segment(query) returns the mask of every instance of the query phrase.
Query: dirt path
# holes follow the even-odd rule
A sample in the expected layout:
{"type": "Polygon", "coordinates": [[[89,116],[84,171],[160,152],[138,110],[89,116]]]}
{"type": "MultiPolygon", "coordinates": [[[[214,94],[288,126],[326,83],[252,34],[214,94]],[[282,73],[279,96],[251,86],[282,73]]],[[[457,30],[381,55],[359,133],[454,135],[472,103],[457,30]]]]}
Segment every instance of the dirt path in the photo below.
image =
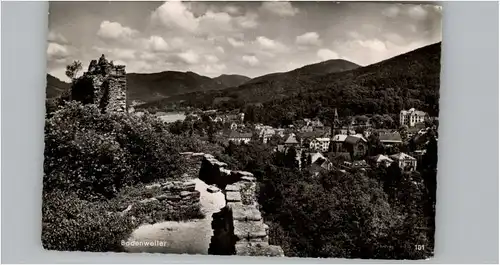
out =
{"type": "Polygon", "coordinates": [[[208,254],[209,243],[213,233],[211,226],[212,214],[221,210],[225,205],[225,199],[222,192],[210,193],[207,190],[208,185],[198,179],[193,179],[196,184],[196,188],[200,193],[200,200],[201,208],[206,218],[193,221],[183,222],[165,222],[141,226],[134,231],[128,241],[127,251],[132,252],[166,253],[183,254],[208,254]],[[137,246],[139,244],[143,245],[137,246]]]}

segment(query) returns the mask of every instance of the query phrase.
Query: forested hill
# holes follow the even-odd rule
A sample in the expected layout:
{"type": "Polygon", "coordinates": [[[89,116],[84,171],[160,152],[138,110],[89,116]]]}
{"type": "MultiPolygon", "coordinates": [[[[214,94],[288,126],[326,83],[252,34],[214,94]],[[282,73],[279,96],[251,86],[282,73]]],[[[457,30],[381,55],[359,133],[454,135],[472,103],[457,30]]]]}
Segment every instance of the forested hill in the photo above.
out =
{"type": "MultiPolygon", "coordinates": [[[[264,102],[269,100],[282,98],[307,88],[314,86],[313,78],[326,74],[352,70],[360,66],[348,61],[347,60],[330,60],[301,67],[288,72],[276,73],[272,73],[251,79],[239,85],[215,91],[195,91],[181,95],[177,95],[164,99],[144,104],[141,108],[158,109],[183,101],[185,105],[200,107],[205,107],[212,106],[225,108],[240,107],[247,102],[264,102]]],[[[228,76],[224,75],[213,80],[221,80],[221,77],[226,80],[228,76]]],[[[226,81],[226,84],[231,83],[226,81]]]]}
{"type": "Polygon", "coordinates": [[[236,87],[252,79],[250,78],[245,76],[233,74],[231,75],[223,74],[215,78],[213,78],[213,80],[219,83],[222,88],[236,87]]]}
{"type": "Polygon", "coordinates": [[[312,117],[318,115],[324,118],[331,117],[334,108],[338,108],[341,115],[378,113],[383,114],[399,113],[400,109],[407,109],[412,107],[426,111],[431,115],[437,116],[439,111],[439,98],[441,63],[441,43],[436,43],[392,58],[369,66],[355,69],[351,71],[325,75],[315,79],[315,84],[313,88],[290,97],[265,103],[263,107],[255,110],[260,113],[256,119],[274,123],[280,120],[289,120],[307,116],[312,117]]]}
{"type": "Polygon", "coordinates": [[[293,70],[288,72],[280,73],[274,73],[254,78],[245,83],[248,84],[254,84],[263,82],[280,81],[284,81],[298,78],[303,79],[310,78],[327,74],[346,71],[358,68],[360,66],[352,62],[340,59],[333,59],[314,64],[307,65],[293,70]]]}
{"type": "Polygon", "coordinates": [[[334,108],[338,109],[339,115],[364,114],[393,114],[398,113],[402,109],[407,109],[412,107],[426,111],[431,115],[437,116],[439,109],[439,96],[441,61],[441,43],[435,43],[372,65],[358,68],[348,71],[333,73],[306,79],[291,79],[284,82],[265,82],[257,84],[245,84],[237,88],[200,94],[194,93],[171,99],[171,101],[182,101],[186,105],[204,108],[217,108],[221,109],[242,108],[246,112],[248,119],[272,124],[287,123],[299,118],[319,116],[325,119],[330,118],[334,108]]]}
{"type": "Polygon", "coordinates": [[[187,93],[197,91],[205,91],[225,88],[219,82],[209,77],[200,75],[196,73],[192,72],[164,71],[165,72],[153,73],[127,73],[128,98],[131,100],[152,101],[172,96],[173,95],[187,93]]]}

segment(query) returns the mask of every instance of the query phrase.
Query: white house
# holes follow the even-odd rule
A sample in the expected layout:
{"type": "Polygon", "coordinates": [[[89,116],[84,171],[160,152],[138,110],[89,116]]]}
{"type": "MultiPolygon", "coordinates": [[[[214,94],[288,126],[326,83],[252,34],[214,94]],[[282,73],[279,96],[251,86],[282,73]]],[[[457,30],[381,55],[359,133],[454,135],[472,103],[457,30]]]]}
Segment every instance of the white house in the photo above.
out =
{"type": "Polygon", "coordinates": [[[242,133],[235,131],[231,131],[231,132],[229,135],[228,140],[238,144],[245,143],[249,143],[252,137],[252,133],[242,133]]]}
{"type": "Polygon", "coordinates": [[[315,138],[310,142],[309,147],[312,150],[319,150],[323,152],[327,152],[329,148],[330,142],[330,138],[315,138]]]}
{"type": "Polygon", "coordinates": [[[425,112],[416,110],[412,108],[407,111],[405,110],[401,110],[400,115],[400,124],[402,125],[406,125],[409,127],[413,127],[418,123],[423,123],[427,115],[425,112]]]}
{"type": "Polygon", "coordinates": [[[406,154],[401,152],[402,153],[395,154],[390,156],[390,158],[398,162],[399,167],[403,170],[408,171],[415,171],[417,167],[417,159],[406,154]]]}
{"type": "Polygon", "coordinates": [[[388,157],[384,155],[380,154],[381,155],[377,155],[374,159],[374,162],[378,165],[384,165],[385,167],[389,167],[394,161],[388,157]]]}
{"type": "Polygon", "coordinates": [[[275,130],[271,128],[262,128],[259,133],[259,138],[261,138],[263,142],[263,143],[267,143],[272,136],[276,134],[275,130]]]}

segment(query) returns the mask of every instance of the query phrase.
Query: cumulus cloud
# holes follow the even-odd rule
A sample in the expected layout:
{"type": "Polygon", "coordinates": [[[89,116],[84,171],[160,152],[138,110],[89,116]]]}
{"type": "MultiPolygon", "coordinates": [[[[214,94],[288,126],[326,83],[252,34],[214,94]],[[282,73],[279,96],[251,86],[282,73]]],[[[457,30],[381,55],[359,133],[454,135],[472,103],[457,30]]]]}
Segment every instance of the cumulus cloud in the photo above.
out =
{"type": "Polygon", "coordinates": [[[258,25],[257,18],[258,20],[258,15],[254,13],[248,13],[243,16],[236,17],[235,20],[238,26],[244,29],[249,29],[256,28],[258,25]]]}
{"type": "Polygon", "coordinates": [[[340,58],[338,54],[335,52],[329,49],[321,49],[317,51],[317,56],[322,60],[338,59],[340,58]]]}
{"type": "Polygon", "coordinates": [[[399,15],[400,11],[400,7],[398,5],[394,4],[395,5],[391,5],[387,8],[382,11],[382,13],[383,15],[388,17],[393,18],[399,15]]]}
{"type": "Polygon", "coordinates": [[[267,2],[264,2],[261,7],[262,10],[279,15],[280,16],[295,16],[298,12],[299,14],[299,9],[292,6],[293,5],[289,2],[283,1],[271,1],[267,2]]]}
{"type": "Polygon", "coordinates": [[[228,43],[234,47],[240,47],[244,46],[245,43],[242,41],[237,40],[231,37],[227,38],[228,43]]]}
{"type": "Polygon", "coordinates": [[[321,41],[317,32],[308,32],[296,37],[296,44],[301,45],[320,45],[321,43],[321,41]]]}
{"type": "Polygon", "coordinates": [[[217,51],[221,53],[225,53],[225,51],[223,47],[219,46],[216,48],[217,51]]]}
{"type": "Polygon", "coordinates": [[[202,70],[203,74],[210,75],[215,75],[213,74],[219,75],[227,69],[226,65],[224,64],[211,64],[207,65],[203,65],[203,69],[202,70]]]}
{"type": "Polygon", "coordinates": [[[123,26],[119,23],[117,22],[103,21],[100,25],[97,35],[102,38],[109,39],[128,39],[132,37],[138,33],[139,32],[135,30],[128,27],[123,26]]]}
{"type": "Polygon", "coordinates": [[[153,24],[159,24],[169,28],[178,28],[192,32],[198,28],[199,22],[194,15],[182,2],[178,1],[167,1],[155,10],[154,11],[151,16],[151,20],[153,24]]]}
{"type": "Polygon", "coordinates": [[[408,13],[410,17],[416,20],[422,20],[426,19],[427,15],[427,10],[426,10],[420,5],[413,5],[408,9],[408,13]]]}
{"type": "Polygon", "coordinates": [[[66,58],[69,54],[67,47],[63,45],[61,45],[57,43],[50,43],[48,44],[47,53],[49,60],[58,59],[62,59],[66,58]]]}
{"type": "Polygon", "coordinates": [[[198,54],[191,50],[184,52],[178,54],[178,57],[184,62],[188,64],[194,64],[198,63],[199,59],[199,58],[198,54]]]}
{"type": "Polygon", "coordinates": [[[165,40],[162,37],[158,36],[151,36],[148,41],[149,48],[153,51],[156,52],[164,52],[169,50],[169,46],[165,40]]]}
{"type": "Polygon", "coordinates": [[[210,63],[216,63],[220,60],[219,59],[217,56],[211,55],[205,55],[205,60],[210,63]]]}
{"type": "Polygon", "coordinates": [[[240,11],[239,7],[230,5],[223,7],[223,9],[224,11],[230,14],[238,14],[240,11]]]}
{"type": "Polygon", "coordinates": [[[258,58],[252,55],[244,55],[243,57],[242,55],[242,60],[247,64],[250,66],[255,66],[259,64],[260,63],[258,59],[258,58]]]}
{"type": "Polygon", "coordinates": [[[282,51],[286,49],[286,46],[280,42],[273,40],[263,36],[260,36],[256,38],[256,42],[258,43],[261,48],[266,49],[278,51],[282,51]]]}
{"type": "Polygon", "coordinates": [[[48,41],[51,42],[61,44],[67,44],[68,42],[66,38],[61,34],[51,30],[48,35],[48,41]]]}
{"type": "Polygon", "coordinates": [[[234,32],[238,28],[254,28],[258,25],[257,21],[258,15],[254,13],[250,12],[243,15],[239,15],[239,9],[233,6],[229,6],[219,9],[213,7],[205,6],[199,10],[197,10],[198,5],[189,2],[185,3],[180,1],[168,1],[152,12],[150,20],[152,25],[165,27],[171,30],[181,30],[177,33],[187,32],[199,35],[214,35],[221,33],[234,32]]]}

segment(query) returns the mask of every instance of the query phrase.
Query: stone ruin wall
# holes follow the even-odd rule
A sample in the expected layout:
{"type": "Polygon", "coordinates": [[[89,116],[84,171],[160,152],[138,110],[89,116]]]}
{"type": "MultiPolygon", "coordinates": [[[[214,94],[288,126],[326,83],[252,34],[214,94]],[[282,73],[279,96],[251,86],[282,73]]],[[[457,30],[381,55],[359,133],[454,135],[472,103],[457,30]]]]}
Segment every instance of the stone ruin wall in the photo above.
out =
{"type": "Polygon", "coordinates": [[[88,71],[84,73],[82,77],[78,78],[76,84],[76,89],[74,88],[71,96],[73,100],[77,100],[95,104],[100,108],[102,112],[128,112],[127,99],[127,86],[125,66],[123,65],[115,65],[111,62],[107,62],[103,54],[99,60],[92,60],[89,65],[88,71]],[[81,90],[87,90],[84,92],[81,90]],[[83,84],[79,86],[78,84],[83,84]]]}
{"type": "Polygon", "coordinates": [[[210,243],[209,254],[220,255],[263,256],[274,256],[283,257],[284,253],[281,247],[269,244],[268,230],[269,228],[264,222],[257,203],[256,192],[257,185],[256,180],[252,173],[243,171],[227,170],[227,164],[219,161],[209,154],[197,153],[190,153],[188,152],[181,155],[201,160],[201,166],[199,174],[199,178],[206,183],[210,185],[214,185],[220,188],[224,194],[226,199],[226,206],[218,213],[214,213],[212,225],[214,234],[210,243]]]}
{"type": "Polygon", "coordinates": [[[171,212],[181,212],[188,211],[191,209],[195,209],[199,208],[200,202],[200,192],[195,189],[196,183],[191,181],[184,182],[182,181],[167,181],[169,182],[152,184],[145,187],[158,195],[134,202],[130,202],[128,205],[124,205],[122,209],[126,207],[126,209],[121,212],[122,217],[127,214],[133,216],[138,211],[140,212],[141,206],[147,204],[157,204],[162,211],[157,211],[151,214],[157,216],[150,216],[146,222],[154,224],[155,220],[162,219],[162,212],[168,213],[171,212]]]}

